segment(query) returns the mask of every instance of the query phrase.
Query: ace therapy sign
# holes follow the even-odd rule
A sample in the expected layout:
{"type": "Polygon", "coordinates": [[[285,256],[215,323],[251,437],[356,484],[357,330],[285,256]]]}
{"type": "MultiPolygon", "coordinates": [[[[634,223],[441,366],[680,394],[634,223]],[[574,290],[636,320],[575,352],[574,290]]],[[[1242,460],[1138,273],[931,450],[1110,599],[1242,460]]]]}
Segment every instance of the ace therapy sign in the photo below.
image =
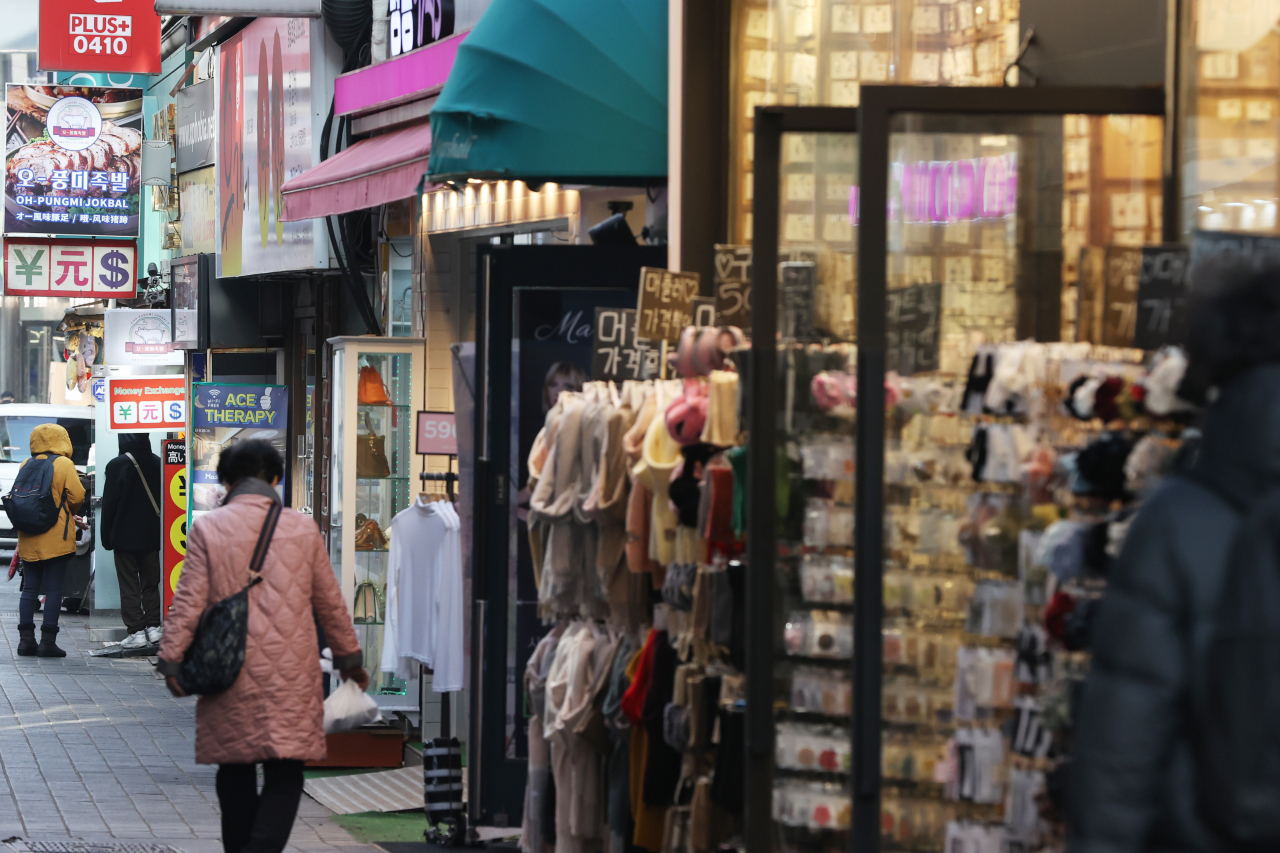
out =
{"type": "Polygon", "coordinates": [[[158,74],[161,69],[160,35],[162,22],[154,9],[153,0],[40,0],[39,37],[39,70],[158,74]]]}

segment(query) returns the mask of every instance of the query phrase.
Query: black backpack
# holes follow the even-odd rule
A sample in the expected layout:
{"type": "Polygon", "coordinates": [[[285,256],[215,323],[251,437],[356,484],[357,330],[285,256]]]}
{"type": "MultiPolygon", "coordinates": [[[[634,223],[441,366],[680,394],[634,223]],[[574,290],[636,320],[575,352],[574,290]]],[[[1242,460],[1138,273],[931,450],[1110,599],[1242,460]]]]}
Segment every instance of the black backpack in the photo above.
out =
{"type": "MultiPolygon", "coordinates": [[[[60,502],[56,502],[52,492],[56,454],[47,454],[42,458],[32,456],[20,469],[10,492],[4,502],[4,508],[14,529],[22,533],[37,534],[46,532],[53,528],[66,502],[65,489],[60,502]]],[[[67,538],[70,519],[70,513],[64,525],[63,538],[67,538]]]]}
{"type": "Polygon", "coordinates": [[[1200,809],[1205,821],[1238,850],[1280,850],[1280,491],[1272,492],[1248,507],[1201,476],[1193,478],[1227,502],[1242,519],[1230,545],[1224,582],[1204,658],[1196,662],[1198,675],[1191,680],[1191,735],[1195,744],[1200,809]]]}

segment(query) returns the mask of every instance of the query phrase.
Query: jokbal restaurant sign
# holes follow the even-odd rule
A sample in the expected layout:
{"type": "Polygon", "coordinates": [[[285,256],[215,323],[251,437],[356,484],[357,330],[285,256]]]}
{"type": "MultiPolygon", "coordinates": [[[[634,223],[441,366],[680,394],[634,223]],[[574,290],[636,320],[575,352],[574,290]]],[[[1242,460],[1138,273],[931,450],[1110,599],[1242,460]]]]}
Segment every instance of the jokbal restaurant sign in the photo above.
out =
{"type": "Polygon", "coordinates": [[[6,91],[8,125],[4,231],[8,234],[29,234],[136,237],[139,231],[142,124],[142,91],[138,89],[28,85],[8,85],[6,91]]]}
{"type": "Polygon", "coordinates": [[[39,29],[39,69],[43,71],[55,70],[97,72],[127,72],[158,75],[161,69],[161,19],[154,9],[154,0],[40,0],[39,29]]]}
{"type": "Polygon", "coordinates": [[[39,240],[28,238],[13,238],[4,240],[4,295],[106,298],[133,298],[136,294],[136,244],[132,241],[116,241],[39,240]]]}
{"type": "Polygon", "coordinates": [[[258,18],[219,47],[217,136],[218,140],[219,246],[217,275],[227,277],[303,269],[315,266],[315,240],[312,221],[281,222],[283,183],[313,166],[310,53],[311,21],[301,18],[258,18]]]}

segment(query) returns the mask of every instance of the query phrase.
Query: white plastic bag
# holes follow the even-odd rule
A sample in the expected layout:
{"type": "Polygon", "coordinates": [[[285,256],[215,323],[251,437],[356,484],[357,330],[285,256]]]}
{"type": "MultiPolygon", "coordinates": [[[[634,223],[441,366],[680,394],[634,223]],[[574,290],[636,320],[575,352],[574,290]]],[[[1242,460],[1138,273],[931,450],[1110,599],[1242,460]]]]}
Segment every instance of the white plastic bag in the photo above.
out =
{"type": "Polygon", "coordinates": [[[378,722],[382,719],[376,702],[360,688],[354,680],[344,680],[337,689],[333,691],[324,703],[324,733],[330,734],[351,730],[367,724],[378,722]]]}

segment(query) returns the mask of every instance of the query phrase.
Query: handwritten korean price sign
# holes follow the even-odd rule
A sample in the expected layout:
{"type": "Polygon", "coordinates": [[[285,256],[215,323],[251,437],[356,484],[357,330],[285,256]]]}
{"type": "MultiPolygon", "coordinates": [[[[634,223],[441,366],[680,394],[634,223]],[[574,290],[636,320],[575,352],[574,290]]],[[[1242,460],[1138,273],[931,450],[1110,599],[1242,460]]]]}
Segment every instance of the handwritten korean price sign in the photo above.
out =
{"type": "Polygon", "coordinates": [[[886,350],[886,369],[908,376],[918,372],[936,371],[939,367],[940,345],[940,322],[942,311],[942,284],[932,283],[891,290],[887,294],[886,350]]]}
{"type": "Polygon", "coordinates": [[[749,330],[751,322],[752,247],[743,245],[715,245],[715,307],[718,320],[725,325],[733,325],[749,330]]]}
{"type": "Polygon", "coordinates": [[[641,271],[641,284],[637,310],[638,316],[637,339],[676,342],[683,328],[693,323],[693,310],[694,300],[701,293],[698,273],[676,272],[663,269],[644,267],[641,271]]]}
{"type": "Polygon", "coordinates": [[[645,379],[657,376],[659,371],[659,351],[636,340],[637,311],[633,309],[625,309],[596,307],[591,374],[593,381],[621,381],[631,379],[645,379]]]}

